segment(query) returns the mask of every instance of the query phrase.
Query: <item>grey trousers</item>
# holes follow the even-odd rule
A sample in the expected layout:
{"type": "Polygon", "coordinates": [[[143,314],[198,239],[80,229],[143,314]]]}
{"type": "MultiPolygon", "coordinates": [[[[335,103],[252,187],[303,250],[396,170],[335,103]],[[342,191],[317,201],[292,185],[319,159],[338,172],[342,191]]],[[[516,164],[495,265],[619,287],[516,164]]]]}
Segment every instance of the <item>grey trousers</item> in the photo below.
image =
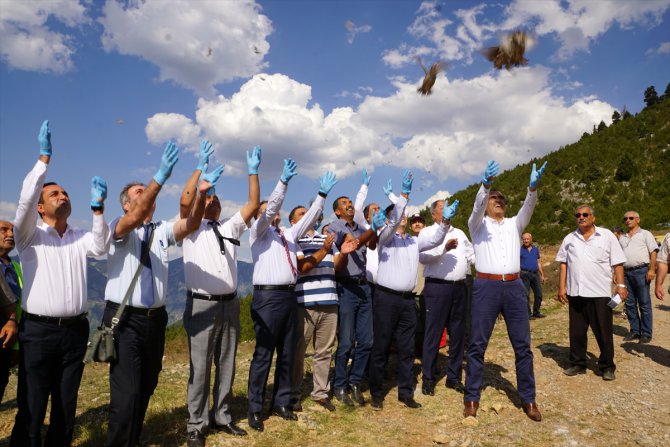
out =
{"type": "Polygon", "coordinates": [[[219,302],[187,298],[183,319],[184,327],[187,334],[190,357],[190,372],[187,390],[187,401],[189,413],[187,432],[197,430],[205,433],[211,422],[221,425],[232,423],[230,408],[232,398],[232,390],[235,374],[235,362],[240,326],[239,316],[240,304],[238,297],[232,300],[219,302]],[[211,370],[212,362],[215,368],[212,409],[210,413],[209,405],[211,370]]]}
{"type": "Polygon", "coordinates": [[[312,399],[317,400],[327,398],[330,390],[330,384],[329,375],[333,348],[336,336],[338,317],[338,305],[320,305],[312,307],[299,306],[297,321],[297,344],[295,352],[292,382],[293,386],[292,402],[297,403],[301,401],[301,389],[304,376],[304,361],[307,348],[312,345],[314,351],[312,368],[313,372],[313,389],[311,395],[312,399]]]}

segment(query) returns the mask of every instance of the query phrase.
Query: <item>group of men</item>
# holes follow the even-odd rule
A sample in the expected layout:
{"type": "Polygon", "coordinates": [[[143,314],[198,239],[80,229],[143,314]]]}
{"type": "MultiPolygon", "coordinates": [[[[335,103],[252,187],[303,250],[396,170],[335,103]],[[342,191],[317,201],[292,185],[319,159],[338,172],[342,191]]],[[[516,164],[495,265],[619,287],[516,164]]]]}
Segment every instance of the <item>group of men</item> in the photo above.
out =
{"type": "MultiPolygon", "coordinates": [[[[206,140],[201,143],[198,162],[181,195],[179,218],[172,222],[152,221],[157,196],[178,162],[178,148],[168,142],[159,168],[149,184],[128,183],[119,194],[123,214],[108,224],[103,215],[108,190],[105,180],[94,176],[91,188],[92,230],[75,230],[67,223],[72,209],[67,192],[57,183],[44,183],[52,153],[50,125],[45,120],[39,133],[40,157],[24,182],[14,223],[0,222],[0,261],[8,295],[21,298],[18,410],[11,438],[11,446],[39,446],[47,405],[51,396],[50,424],[45,437],[46,445],[69,445],[72,440],[78,391],[89,333],[86,286],[86,256],[108,256],[108,275],[102,324],[114,330],[117,359],[111,362],[107,446],[138,446],[144,418],[161,370],[167,320],[165,308],[169,247],[183,241],[186,294],[183,322],[188,338],[190,369],[187,391],[189,447],[204,446],[207,432],[215,430],[238,436],[247,435],[230,413],[240,324],[237,291],[237,249],[241,235],[248,229],[254,268],[251,312],[256,340],[248,381],[248,426],[263,432],[265,391],[272,360],[276,353],[275,375],[270,407],[273,414],[292,421],[301,407],[306,347],[314,347],[312,399],[328,411],[334,411],[329,374],[336,339],[333,396],[347,407],[364,406],[363,382],[369,382],[371,408],[384,409],[384,371],[393,341],[398,351],[398,400],[410,409],[422,406],[414,398],[413,367],[417,321],[414,298],[419,266],[423,267],[425,310],[422,350],[422,394],[433,397],[438,379],[437,358],[444,327],[450,332],[446,386],[464,394],[464,416],[476,416],[483,382],[484,355],[498,316],[503,315],[516,358],[517,389],[525,412],[534,422],[542,419],[536,400],[529,317],[540,317],[541,289],[534,284],[545,275],[529,234],[524,234],[537,201],[537,188],[545,168],[533,165],[525,201],[516,217],[506,217],[506,196],[491,188],[500,166],[489,161],[468,222],[471,239],[450,224],[460,204],[439,200],[430,205],[434,224],[425,228],[414,217],[409,221],[416,236],[409,235],[405,213],[414,180],[410,170],[403,174],[400,195],[394,194],[391,179],[383,189],[391,204],[383,209],[375,203],[364,206],[371,178],[365,170],[355,204],[345,195],[333,200],[335,219],[324,234],[317,232],[327,196],[338,180],[331,171],[320,177],[318,192],[310,206],[295,206],[289,214],[290,228],[281,229],[279,214],[291,179],[297,174],[297,164],[285,159],[282,174],[267,202],[260,202],[259,171],[261,148],[247,152],[249,189],[248,202],[228,220],[221,219],[221,204],[214,188],[224,166],[206,171],[214,148],[206,140]],[[469,318],[466,309],[466,278],[473,264],[476,268],[469,318]],[[23,285],[7,255],[15,243],[24,273],[23,285]],[[464,381],[462,368],[467,320],[472,320],[464,381]],[[527,286],[535,290],[535,304],[531,313],[527,286]]],[[[578,229],[566,238],[556,259],[561,263],[559,299],[570,302],[571,375],[583,372],[588,325],[607,328],[610,267],[614,267],[618,292],[624,300],[641,268],[636,264],[624,271],[620,248],[610,231],[594,227],[593,209],[584,205],[577,210],[578,229]]],[[[14,301],[0,302],[3,346],[10,345],[18,330],[14,301]]],[[[604,374],[613,370],[613,351],[602,332],[596,331],[604,374]]],[[[651,334],[651,322],[641,324],[630,329],[644,342],[651,334]]],[[[630,235],[631,245],[643,236],[630,235]]]]}

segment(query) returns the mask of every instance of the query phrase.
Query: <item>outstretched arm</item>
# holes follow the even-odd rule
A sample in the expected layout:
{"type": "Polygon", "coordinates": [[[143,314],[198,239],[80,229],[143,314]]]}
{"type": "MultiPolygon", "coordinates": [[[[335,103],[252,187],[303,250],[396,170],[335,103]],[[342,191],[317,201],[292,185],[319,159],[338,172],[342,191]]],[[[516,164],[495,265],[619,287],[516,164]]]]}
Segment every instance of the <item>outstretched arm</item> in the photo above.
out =
{"type": "Polygon", "coordinates": [[[202,140],[200,144],[199,161],[197,167],[189,178],[182,192],[180,200],[180,217],[185,218],[189,215],[196,191],[196,187],[201,174],[207,170],[209,158],[213,152],[212,144],[207,140],[202,140]]]}
{"type": "Polygon", "coordinates": [[[262,150],[259,146],[255,146],[250,154],[248,150],[246,154],[249,179],[249,186],[248,201],[240,210],[240,214],[247,225],[249,225],[252,219],[258,211],[260,202],[260,189],[258,171],[261,161],[262,150]]]}
{"type": "Polygon", "coordinates": [[[181,219],[174,224],[174,237],[177,242],[181,241],[191,233],[199,228],[204,214],[206,196],[209,191],[214,188],[216,183],[224,170],[224,166],[222,164],[213,171],[202,175],[202,180],[199,185],[194,205],[188,217],[181,219]]]}

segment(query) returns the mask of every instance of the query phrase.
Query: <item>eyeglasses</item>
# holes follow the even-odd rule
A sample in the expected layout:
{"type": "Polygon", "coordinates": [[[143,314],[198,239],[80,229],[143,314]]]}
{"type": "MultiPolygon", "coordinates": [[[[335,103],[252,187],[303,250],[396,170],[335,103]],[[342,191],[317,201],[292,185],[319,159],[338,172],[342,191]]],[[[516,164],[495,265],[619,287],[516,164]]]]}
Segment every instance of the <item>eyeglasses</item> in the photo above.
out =
{"type": "Polygon", "coordinates": [[[506,202],[506,200],[504,196],[496,195],[492,195],[488,197],[490,198],[489,199],[497,200],[502,202],[506,202]]]}
{"type": "Polygon", "coordinates": [[[637,217],[631,216],[624,216],[623,220],[624,222],[629,220],[633,220],[637,217]]]}
{"type": "Polygon", "coordinates": [[[588,213],[575,213],[575,218],[579,218],[581,217],[586,218],[590,216],[592,214],[588,213]]]}

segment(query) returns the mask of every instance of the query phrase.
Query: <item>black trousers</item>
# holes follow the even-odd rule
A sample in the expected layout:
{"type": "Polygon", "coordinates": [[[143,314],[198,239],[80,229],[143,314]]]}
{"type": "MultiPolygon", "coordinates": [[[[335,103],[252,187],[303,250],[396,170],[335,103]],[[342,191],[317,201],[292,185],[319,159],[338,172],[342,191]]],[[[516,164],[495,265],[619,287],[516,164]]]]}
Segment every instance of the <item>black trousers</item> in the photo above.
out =
{"type": "MultiPolygon", "coordinates": [[[[115,330],[115,345],[117,349],[118,360],[110,364],[110,394],[109,423],[106,441],[106,447],[136,446],[139,442],[143,422],[149,401],[158,383],[158,377],[162,367],[167,319],[167,313],[163,307],[151,316],[130,313],[128,309],[124,311],[115,330]]],[[[108,304],[105,309],[102,322],[109,327],[116,310],[116,306],[108,304]]]]}
{"type": "Polygon", "coordinates": [[[296,334],[297,302],[294,291],[272,290],[254,290],[251,311],[256,338],[255,348],[249,371],[248,390],[249,414],[262,413],[265,394],[265,388],[271,367],[274,351],[277,351],[272,401],[272,406],[287,406],[291,405],[292,384],[291,380],[294,355],[297,341],[296,334]]]}
{"type": "Polygon", "coordinates": [[[88,320],[84,318],[68,326],[59,326],[55,324],[23,319],[19,326],[19,340],[21,344],[19,366],[19,376],[17,393],[18,409],[11,437],[10,447],[41,447],[42,443],[40,431],[44,422],[49,396],[51,396],[50,424],[45,437],[44,446],[70,446],[72,441],[77,403],[77,395],[84,367],[83,361],[89,334],[88,320]]]}
{"type": "Polygon", "coordinates": [[[574,366],[586,367],[587,339],[587,332],[590,325],[601,352],[598,364],[600,370],[615,369],[614,358],[613,327],[613,318],[612,309],[607,305],[610,297],[592,298],[585,298],[577,296],[569,296],[569,311],[570,363],[574,366]]]}
{"type": "Polygon", "coordinates": [[[422,362],[423,382],[435,383],[436,379],[436,366],[439,347],[443,331],[446,325],[449,335],[449,354],[447,380],[454,382],[462,382],[462,363],[464,354],[467,290],[464,282],[453,284],[443,284],[427,281],[424,290],[426,309],[426,318],[422,362]]]}
{"type": "Polygon", "coordinates": [[[2,403],[4,395],[5,390],[9,380],[9,373],[11,361],[11,355],[12,351],[13,351],[11,347],[5,348],[0,348],[0,403],[2,403]]]}
{"type": "Polygon", "coordinates": [[[384,372],[387,361],[391,343],[395,336],[398,349],[398,398],[407,398],[413,396],[414,386],[414,380],[412,369],[414,361],[415,331],[417,320],[414,297],[404,298],[375,288],[373,311],[373,344],[369,362],[369,380],[371,396],[380,398],[384,397],[384,372]]]}

